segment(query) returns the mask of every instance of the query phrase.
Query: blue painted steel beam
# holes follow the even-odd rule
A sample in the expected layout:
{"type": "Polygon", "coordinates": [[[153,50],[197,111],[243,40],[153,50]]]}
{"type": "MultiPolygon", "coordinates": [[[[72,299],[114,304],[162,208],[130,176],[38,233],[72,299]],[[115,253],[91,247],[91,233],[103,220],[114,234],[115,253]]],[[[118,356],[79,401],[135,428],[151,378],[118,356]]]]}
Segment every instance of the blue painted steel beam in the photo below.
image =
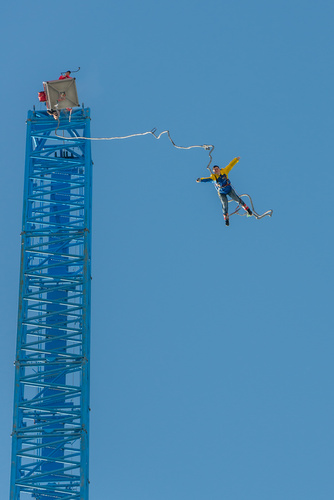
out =
{"type": "Polygon", "coordinates": [[[45,112],[28,111],[22,234],[17,344],[16,350],[10,500],[88,500],[89,432],[89,383],[90,327],[91,246],[92,173],[90,142],[77,137],[90,137],[90,120],[89,109],[74,110],[70,118],[63,112],[60,119],[60,124],[56,134],[57,122],[45,112]]]}

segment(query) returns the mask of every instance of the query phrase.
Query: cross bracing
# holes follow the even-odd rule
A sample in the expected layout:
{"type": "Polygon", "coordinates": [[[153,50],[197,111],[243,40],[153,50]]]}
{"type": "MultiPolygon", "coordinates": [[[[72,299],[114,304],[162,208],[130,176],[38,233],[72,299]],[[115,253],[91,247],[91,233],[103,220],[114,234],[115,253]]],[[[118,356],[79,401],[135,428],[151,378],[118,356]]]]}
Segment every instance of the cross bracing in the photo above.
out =
{"type": "Polygon", "coordinates": [[[58,131],[54,134],[58,123],[45,112],[30,111],[28,116],[22,236],[17,348],[16,353],[11,485],[10,500],[27,500],[31,498],[39,500],[88,500],[89,400],[90,285],[91,233],[91,188],[92,166],[89,142],[78,138],[89,137],[89,109],[81,109],[73,112],[70,122],[68,115],[61,116],[58,131]],[[62,139],[61,135],[72,140],[62,139]]]}

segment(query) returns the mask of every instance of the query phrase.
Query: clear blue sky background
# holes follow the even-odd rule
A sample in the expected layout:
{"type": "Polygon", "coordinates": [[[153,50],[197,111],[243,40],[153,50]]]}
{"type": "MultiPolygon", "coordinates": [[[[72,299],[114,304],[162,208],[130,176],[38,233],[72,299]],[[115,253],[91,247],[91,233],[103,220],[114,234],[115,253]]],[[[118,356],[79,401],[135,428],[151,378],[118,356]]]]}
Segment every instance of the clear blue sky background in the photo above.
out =
{"type": "Polygon", "coordinates": [[[94,143],[93,242],[90,475],[90,500],[327,500],[333,497],[333,228],[333,0],[170,0],[75,1],[21,1],[4,4],[0,22],[1,58],[1,142],[2,178],[0,183],[2,284],[1,288],[2,322],[0,442],[0,470],[1,500],[9,497],[12,410],[25,145],[25,124],[28,108],[44,109],[36,97],[43,80],[57,79],[61,71],[82,67],[77,76],[79,100],[91,108],[93,136],[110,136],[169,129],[175,142],[184,146],[207,143],[215,145],[214,162],[224,167],[235,155],[242,158],[230,175],[237,192],[249,192],[259,213],[274,208],[274,217],[261,220],[232,216],[230,228],[225,228],[219,201],[212,185],[196,185],[195,178],[206,175],[207,152],[200,149],[181,151],[173,148],[165,135],[159,142],[149,136],[120,141],[94,143]]]}

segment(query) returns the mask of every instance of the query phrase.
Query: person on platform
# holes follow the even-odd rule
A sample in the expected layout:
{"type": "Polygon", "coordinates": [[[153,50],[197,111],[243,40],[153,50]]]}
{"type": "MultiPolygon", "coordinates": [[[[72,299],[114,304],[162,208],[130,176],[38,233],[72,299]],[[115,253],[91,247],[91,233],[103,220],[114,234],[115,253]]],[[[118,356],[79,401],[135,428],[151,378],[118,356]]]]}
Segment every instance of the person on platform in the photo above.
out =
{"type": "Polygon", "coordinates": [[[59,80],[67,79],[68,78],[73,78],[70,76],[71,72],[72,71],[67,70],[69,71],[65,71],[67,72],[61,74],[59,78],[59,80]]]}

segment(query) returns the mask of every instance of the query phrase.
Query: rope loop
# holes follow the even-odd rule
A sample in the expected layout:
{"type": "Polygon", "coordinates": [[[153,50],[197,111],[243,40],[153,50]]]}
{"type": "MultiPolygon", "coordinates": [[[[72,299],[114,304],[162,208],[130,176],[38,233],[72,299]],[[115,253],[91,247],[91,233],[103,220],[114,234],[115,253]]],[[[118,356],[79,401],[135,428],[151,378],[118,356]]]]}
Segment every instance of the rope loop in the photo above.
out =
{"type": "MultiPolygon", "coordinates": [[[[251,196],[245,193],[246,194],[238,195],[240,198],[247,197],[248,197],[249,200],[252,208],[253,215],[258,221],[266,216],[270,216],[271,217],[273,213],[272,209],[267,211],[261,215],[256,212],[254,206],[251,196]]],[[[230,216],[236,214],[242,216],[244,216],[248,214],[246,213],[239,213],[241,206],[239,202],[236,209],[230,214],[230,216]]],[[[228,202],[230,203],[234,200],[230,200],[228,202]]]]}

